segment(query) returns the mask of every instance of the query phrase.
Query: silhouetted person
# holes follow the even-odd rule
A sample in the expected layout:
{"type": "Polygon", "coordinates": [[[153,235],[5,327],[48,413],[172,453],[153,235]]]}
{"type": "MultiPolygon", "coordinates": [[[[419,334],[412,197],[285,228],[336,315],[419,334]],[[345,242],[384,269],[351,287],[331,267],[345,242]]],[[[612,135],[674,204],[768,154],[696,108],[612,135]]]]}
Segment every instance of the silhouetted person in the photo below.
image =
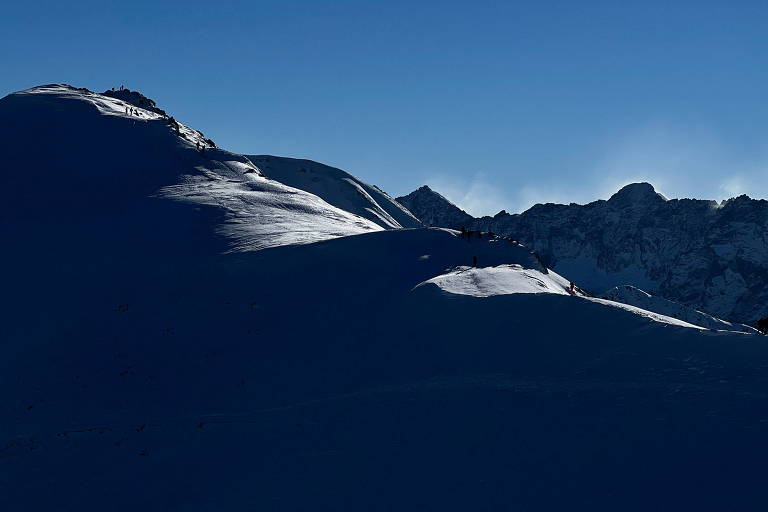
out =
{"type": "Polygon", "coordinates": [[[570,282],[569,293],[572,296],[574,296],[576,292],[575,289],[575,284],[572,282],[570,282]]]}

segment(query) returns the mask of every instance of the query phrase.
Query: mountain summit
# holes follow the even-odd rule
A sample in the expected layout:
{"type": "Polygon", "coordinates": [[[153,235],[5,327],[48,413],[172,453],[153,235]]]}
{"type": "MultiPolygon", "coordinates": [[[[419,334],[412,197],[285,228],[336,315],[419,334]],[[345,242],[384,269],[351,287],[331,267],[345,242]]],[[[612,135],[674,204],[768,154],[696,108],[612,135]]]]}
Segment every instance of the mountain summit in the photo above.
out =
{"type": "Polygon", "coordinates": [[[623,187],[611,197],[608,201],[613,204],[622,205],[634,205],[639,206],[648,205],[667,200],[662,194],[658,193],[650,183],[644,182],[640,183],[632,183],[623,187]]]}
{"type": "Polygon", "coordinates": [[[396,200],[405,207],[425,224],[431,226],[452,227],[459,228],[463,226],[467,226],[473,221],[473,217],[457,206],[440,194],[436,192],[426,185],[423,186],[405,196],[397,197],[396,200]]]}
{"type": "Polygon", "coordinates": [[[4,140],[3,166],[11,171],[0,174],[0,186],[9,193],[0,206],[0,216],[20,222],[31,219],[47,220],[51,227],[69,222],[76,224],[83,218],[100,219],[100,230],[72,245],[108,238],[126,244],[140,236],[177,249],[242,251],[304,243],[383,229],[378,223],[332,205],[314,194],[268,179],[246,156],[219,149],[199,131],[176,121],[147,97],[131,90],[111,91],[101,94],[63,84],[50,84],[15,93],[0,99],[0,140],[4,140]]]}

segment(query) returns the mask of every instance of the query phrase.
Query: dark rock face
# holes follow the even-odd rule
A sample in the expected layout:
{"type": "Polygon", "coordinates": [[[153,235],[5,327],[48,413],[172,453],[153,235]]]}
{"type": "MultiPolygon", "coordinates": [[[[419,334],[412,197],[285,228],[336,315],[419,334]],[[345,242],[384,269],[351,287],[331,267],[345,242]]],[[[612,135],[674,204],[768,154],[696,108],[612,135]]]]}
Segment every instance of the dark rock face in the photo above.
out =
{"type": "Polygon", "coordinates": [[[625,186],[612,196],[608,201],[613,204],[620,207],[631,207],[644,206],[658,204],[667,200],[664,196],[655,191],[651,184],[644,182],[630,184],[625,186]]]}
{"type": "MultiPolygon", "coordinates": [[[[743,196],[721,202],[691,199],[666,199],[645,182],[625,186],[607,201],[601,200],[584,205],[538,204],[520,214],[501,212],[495,216],[475,219],[468,227],[510,236],[536,251],[549,267],[576,281],[579,286],[595,293],[601,293],[614,286],[629,284],[727,320],[751,324],[768,313],[768,202],[743,196]]],[[[408,208],[428,224],[456,228],[460,227],[448,208],[436,201],[422,201],[423,208],[433,205],[435,210],[425,216],[421,207],[408,208]]]]}
{"type": "Polygon", "coordinates": [[[396,200],[405,207],[426,225],[459,229],[463,227],[469,227],[474,220],[472,216],[462,210],[438,193],[425,185],[405,196],[397,197],[396,200]]]}

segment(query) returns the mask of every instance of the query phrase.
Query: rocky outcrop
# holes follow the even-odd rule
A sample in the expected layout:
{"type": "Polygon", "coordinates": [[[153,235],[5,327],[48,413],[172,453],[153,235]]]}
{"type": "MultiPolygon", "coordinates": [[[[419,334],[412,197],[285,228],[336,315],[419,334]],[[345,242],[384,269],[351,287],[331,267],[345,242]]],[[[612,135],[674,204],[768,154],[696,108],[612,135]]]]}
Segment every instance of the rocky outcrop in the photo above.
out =
{"type": "Polygon", "coordinates": [[[425,185],[405,196],[397,197],[396,200],[425,224],[431,226],[456,228],[467,227],[476,219],[455,205],[443,196],[425,185]]]}

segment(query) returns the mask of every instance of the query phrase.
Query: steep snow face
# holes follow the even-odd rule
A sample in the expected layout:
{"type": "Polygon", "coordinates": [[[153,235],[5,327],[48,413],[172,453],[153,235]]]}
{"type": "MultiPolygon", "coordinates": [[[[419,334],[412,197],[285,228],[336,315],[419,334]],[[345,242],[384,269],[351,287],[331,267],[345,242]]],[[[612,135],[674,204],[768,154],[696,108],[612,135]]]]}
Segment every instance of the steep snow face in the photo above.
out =
{"type": "Polygon", "coordinates": [[[385,192],[374,186],[370,185],[342,170],[309,160],[263,155],[247,155],[258,166],[263,175],[289,186],[312,193],[338,208],[358,215],[386,229],[419,227],[421,224],[414,215],[385,192]]]}
{"type": "MultiPolygon", "coordinates": [[[[682,199],[667,200],[646,182],[626,186],[606,201],[597,201],[584,205],[539,204],[520,214],[510,215],[503,211],[493,217],[475,218],[470,227],[511,236],[537,252],[548,266],[576,281],[579,286],[599,295],[612,287],[628,284],[650,291],[654,294],[729,321],[753,324],[757,319],[768,315],[768,201],[751,199],[745,196],[726,201],[719,205],[713,201],[682,199]]],[[[430,225],[430,217],[413,207],[414,213],[430,225]]],[[[439,222],[447,227],[458,228],[458,223],[439,222]]]]}
{"type": "Polygon", "coordinates": [[[459,208],[444,197],[425,185],[405,196],[398,197],[397,201],[404,206],[425,224],[429,226],[442,227],[457,229],[470,226],[474,218],[459,208]]]}
{"type": "Polygon", "coordinates": [[[682,320],[695,325],[710,329],[743,332],[757,334],[757,329],[741,324],[736,324],[725,321],[676,302],[652,295],[631,285],[624,285],[613,288],[604,294],[602,298],[621,303],[627,304],[682,320]]]}
{"type": "Polygon", "coordinates": [[[189,250],[252,250],[283,245],[313,242],[330,238],[380,230],[380,225],[331,205],[315,195],[265,178],[248,158],[213,147],[203,134],[168,117],[150,101],[132,96],[126,100],[64,85],[47,85],[12,94],[0,100],[0,140],[4,140],[3,167],[8,170],[0,176],[2,190],[13,191],[0,206],[4,228],[17,229],[31,222],[29,229],[45,232],[52,223],[80,223],[77,229],[89,230],[88,237],[128,241],[143,239],[182,252],[189,250]],[[209,237],[203,233],[219,233],[223,238],[209,237]]]}

